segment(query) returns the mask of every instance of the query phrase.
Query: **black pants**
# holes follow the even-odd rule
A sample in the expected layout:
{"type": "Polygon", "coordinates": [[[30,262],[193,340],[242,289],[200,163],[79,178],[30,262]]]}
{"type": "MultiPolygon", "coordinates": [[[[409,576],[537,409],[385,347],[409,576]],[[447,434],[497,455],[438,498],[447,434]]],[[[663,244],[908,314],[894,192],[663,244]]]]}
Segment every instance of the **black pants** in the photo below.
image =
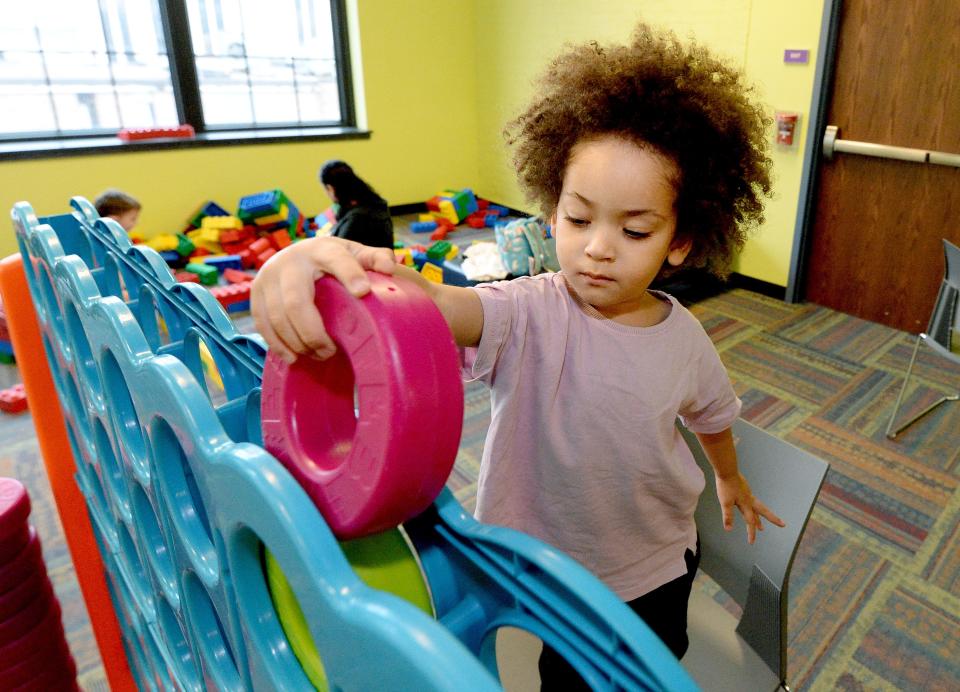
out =
{"type": "MultiPolygon", "coordinates": [[[[687,626],[687,609],[693,581],[700,561],[700,549],[698,540],[696,555],[688,549],[684,557],[689,572],[628,603],[627,604],[667,646],[679,660],[688,649],[687,626]]],[[[563,690],[590,690],[570,664],[552,648],[545,644],[538,663],[542,691],[563,690]]]]}

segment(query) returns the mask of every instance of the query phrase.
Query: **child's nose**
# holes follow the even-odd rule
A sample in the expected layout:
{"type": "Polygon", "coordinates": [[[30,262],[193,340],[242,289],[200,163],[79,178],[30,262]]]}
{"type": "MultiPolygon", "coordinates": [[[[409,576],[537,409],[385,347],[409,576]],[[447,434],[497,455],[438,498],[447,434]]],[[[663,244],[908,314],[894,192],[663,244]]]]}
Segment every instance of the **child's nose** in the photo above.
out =
{"type": "Polygon", "coordinates": [[[613,235],[609,228],[597,227],[591,235],[584,250],[586,255],[593,259],[598,261],[611,260],[615,257],[613,235]]]}

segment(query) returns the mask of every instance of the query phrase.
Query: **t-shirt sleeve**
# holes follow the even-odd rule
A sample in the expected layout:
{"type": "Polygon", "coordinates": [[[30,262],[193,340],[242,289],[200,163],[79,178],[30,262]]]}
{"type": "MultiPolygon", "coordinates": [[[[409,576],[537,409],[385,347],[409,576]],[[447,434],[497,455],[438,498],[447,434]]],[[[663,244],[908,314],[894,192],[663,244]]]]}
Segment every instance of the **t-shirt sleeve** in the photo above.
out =
{"type": "Polygon", "coordinates": [[[707,434],[720,432],[731,426],[740,414],[742,403],[736,395],[725,368],[709,337],[704,333],[702,338],[706,341],[702,346],[700,358],[692,373],[690,393],[679,412],[680,417],[685,427],[694,432],[707,434]]]}
{"type": "Polygon", "coordinates": [[[481,302],[484,321],[479,346],[461,349],[462,359],[462,375],[467,381],[481,380],[490,384],[498,361],[519,314],[518,293],[508,280],[473,286],[481,302]]]}

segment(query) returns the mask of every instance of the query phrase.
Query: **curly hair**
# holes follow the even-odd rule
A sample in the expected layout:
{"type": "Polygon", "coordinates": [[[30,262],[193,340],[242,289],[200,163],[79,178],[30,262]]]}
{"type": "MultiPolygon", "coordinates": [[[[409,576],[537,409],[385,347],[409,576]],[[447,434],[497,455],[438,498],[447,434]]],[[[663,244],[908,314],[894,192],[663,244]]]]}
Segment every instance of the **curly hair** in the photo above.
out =
{"type": "Polygon", "coordinates": [[[754,88],[743,83],[741,72],[724,64],[695,42],[685,47],[671,32],[658,32],[641,23],[627,45],[602,46],[595,42],[569,47],[551,63],[540,81],[540,93],[523,113],[505,127],[506,142],[515,147],[514,162],[523,192],[548,216],[555,210],[573,147],[582,140],[609,135],[622,136],[673,161],[681,175],[676,184],[677,236],[694,240],[685,266],[701,267],[722,278],[726,276],[733,253],[743,245],[748,231],[763,221],[763,199],[770,196],[771,183],[766,131],[770,120],[761,107],[749,100],[754,88]]]}

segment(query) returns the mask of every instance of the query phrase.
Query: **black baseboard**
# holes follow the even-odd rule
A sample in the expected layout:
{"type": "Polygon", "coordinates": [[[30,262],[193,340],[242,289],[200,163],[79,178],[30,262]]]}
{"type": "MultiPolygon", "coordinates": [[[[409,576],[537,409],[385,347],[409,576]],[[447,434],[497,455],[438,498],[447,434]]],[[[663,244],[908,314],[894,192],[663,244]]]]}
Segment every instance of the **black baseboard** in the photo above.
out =
{"type": "Polygon", "coordinates": [[[728,289],[727,284],[711,274],[701,269],[681,269],[664,278],[656,279],[650,287],[668,293],[676,298],[684,305],[690,305],[722,293],[728,289]]]}
{"type": "Polygon", "coordinates": [[[740,288],[783,301],[786,301],[786,287],[737,273],[732,273],[728,282],[728,288],[740,288]]]}
{"type": "Polygon", "coordinates": [[[528,217],[539,216],[539,214],[517,209],[504,205],[500,205],[495,202],[490,201],[491,204],[496,204],[503,207],[507,209],[507,215],[515,217],[528,217]]]}
{"type": "Polygon", "coordinates": [[[785,287],[736,273],[732,273],[727,281],[723,281],[705,271],[697,269],[679,270],[666,278],[654,282],[652,288],[664,291],[674,296],[684,305],[689,305],[736,288],[748,290],[779,300],[785,300],[786,292],[785,287]]]}
{"type": "Polygon", "coordinates": [[[425,213],[427,209],[425,202],[420,202],[418,203],[412,203],[396,205],[390,205],[389,208],[391,215],[396,216],[417,213],[425,213]]]}

